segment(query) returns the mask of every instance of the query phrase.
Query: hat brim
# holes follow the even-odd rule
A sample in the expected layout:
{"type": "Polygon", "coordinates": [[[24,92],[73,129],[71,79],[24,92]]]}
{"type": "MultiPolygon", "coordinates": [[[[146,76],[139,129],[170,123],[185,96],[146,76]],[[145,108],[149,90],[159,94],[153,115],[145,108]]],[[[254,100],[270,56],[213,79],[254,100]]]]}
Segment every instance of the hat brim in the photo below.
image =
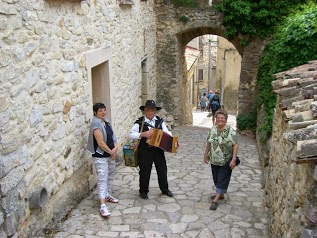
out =
{"type": "MultiPolygon", "coordinates": [[[[145,107],[146,106],[142,106],[138,108],[141,110],[144,111],[145,107]]],[[[162,109],[162,107],[156,107],[156,109],[157,111],[162,109]]]]}

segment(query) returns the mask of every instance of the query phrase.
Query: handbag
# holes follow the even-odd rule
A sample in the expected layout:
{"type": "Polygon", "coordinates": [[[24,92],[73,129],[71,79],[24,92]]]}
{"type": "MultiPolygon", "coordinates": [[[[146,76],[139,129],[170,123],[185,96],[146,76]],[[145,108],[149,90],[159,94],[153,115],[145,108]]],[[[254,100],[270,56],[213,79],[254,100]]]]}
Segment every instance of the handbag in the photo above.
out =
{"type": "MultiPolygon", "coordinates": [[[[240,160],[238,156],[236,156],[236,165],[237,167],[240,163],[240,160]]],[[[229,165],[232,160],[232,156],[228,161],[227,164],[229,165]]]]}
{"type": "MultiPolygon", "coordinates": [[[[125,145],[123,148],[124,158],[125,162],[125,166],[133,167],[137,167],[138,165],[138,148],[140,141],[140,139],[136,140],[134,140],[130,143],[125,145]]],[[[144,125],[144,119],[143,119],[140,132],[141,131],[142,132],[144,125]]]]}

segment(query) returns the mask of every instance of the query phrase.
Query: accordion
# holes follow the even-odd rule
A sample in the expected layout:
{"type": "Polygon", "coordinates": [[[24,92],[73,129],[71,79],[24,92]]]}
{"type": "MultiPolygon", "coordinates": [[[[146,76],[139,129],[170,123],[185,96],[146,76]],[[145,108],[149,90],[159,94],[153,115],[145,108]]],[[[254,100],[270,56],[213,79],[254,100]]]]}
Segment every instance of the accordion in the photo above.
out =
{"type": "Polygon", "coordinates": [[[178,137],[174,136],[171,136],[167,133],[161,130],[162,129],[153,128],[153,136],[145,141],[151,146],[158,147],[162,149],[167,152],[176,153],[177,151],[176,152],[178,145],[178,137]]]}

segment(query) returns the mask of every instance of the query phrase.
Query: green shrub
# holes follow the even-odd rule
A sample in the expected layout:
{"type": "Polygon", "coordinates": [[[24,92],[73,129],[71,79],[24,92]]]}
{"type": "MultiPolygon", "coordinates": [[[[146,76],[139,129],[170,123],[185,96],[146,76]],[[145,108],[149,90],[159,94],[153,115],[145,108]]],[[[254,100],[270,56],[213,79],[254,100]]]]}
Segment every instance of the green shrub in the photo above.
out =
{"type": "Polygon", "coordinates": [[[257,125],[257,113],[255,110],[253,113],[247,114],[238,114],[236,119],[237,121],[237,127],[240,131],[245,130],[250,130],[254,132],[255,132],[257,125]]]}

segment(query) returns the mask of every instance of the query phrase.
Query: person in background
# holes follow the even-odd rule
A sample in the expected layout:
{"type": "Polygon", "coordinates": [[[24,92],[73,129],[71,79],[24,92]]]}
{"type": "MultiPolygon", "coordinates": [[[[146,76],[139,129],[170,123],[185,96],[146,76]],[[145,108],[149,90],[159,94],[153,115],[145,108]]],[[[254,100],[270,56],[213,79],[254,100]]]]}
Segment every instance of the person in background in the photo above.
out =
{"type": "Polygon", "coordinates": [[[209,101],[210,107],[212,114],[212,120],[214,126],[215,124],[215,114],[217,110],[221,109],[221,101],[220,96],[218,88],[215,92],[215,94],[211,97],[210,97],[209,101]]]}
{"type": "Polygon", "coordinates": [[[213,90],[210,90],[207,96],[208,102],[208,104],[207,109],[209,113],[211,111],[210,104],[210,98],[214,95],[213,90]]]}
{"type": "Polygon", "coordinates": [[[96,103],[93,107],[94,116],[92,120],[90,125],[90,129],[88,139],[87,149],[92,155],[93,159],[93,163],[96,169],[97,177],[98,181],[97,182],[98,193],[101,205],[100,210],[100,215],[103,217],[107,217],[111,214],[108,209],[105,203],[107,201],[113,203],[118,203],[118,199],[114,198],[111,194],[114,177],[115,172],[116,162],[115,162],[118,149],[117,140],[115,136],[112,128],[109,121],[106,117],[106,106],[102,103],[96,103]]]}
{"type": "Polygon", "coordinates": [[[224,195],[227,191],[231,177],[232,171],[236,165],[238,149],[238,144],[236,136],[236,132],[231,126],[227,125],[228,114],[222,110],[218,110],[215,115],[216,119],[216,124],[211,129],[208,135],[205,150],[204,157],[204,161],[206,164],[211,163],[211,167],[213,179],[216,189],[216,195],[211,196],[212,202],[209,209],[212,210],[216,210],[218,206],[218,202],[220,199],[224,199],[224,195]]]}
{"type": "Polygon", "coordinates": [[[158,128],[162,130],[172,136],[172,133],[168,129],[165,124],[162,118],[156,116],[156,112],[161,109],[161,107],[157,107],[154,100],[147,100],[145,105],[140,107],[140,110],[144,112],[144,116],[141,117],[137,120],[135,122],[129,133],[130,139],[141,139],[138,148],[138,152],[139,176],[139,191],[141,199],[148,199],[149,185],[153,161],[157,172],[159,187],[163,194],[173,198],[173,195],[169,189],[168,185],[167,176],[167,168],[165,156],[164,151],[160,148],[151,146],[146,143],[147,139],[152,137],[153,132],[151,128],[158,128]],[[144,121],[143,131],[140,131],[143,119],[144,121]]]}
{"type": "Polygon", "coordinates": [[[201,111],[205,111],[206,109],[208,98],[207,100],[206,93],[203,93],[202,97],[201,95],[200,103],[201,111]]]}

